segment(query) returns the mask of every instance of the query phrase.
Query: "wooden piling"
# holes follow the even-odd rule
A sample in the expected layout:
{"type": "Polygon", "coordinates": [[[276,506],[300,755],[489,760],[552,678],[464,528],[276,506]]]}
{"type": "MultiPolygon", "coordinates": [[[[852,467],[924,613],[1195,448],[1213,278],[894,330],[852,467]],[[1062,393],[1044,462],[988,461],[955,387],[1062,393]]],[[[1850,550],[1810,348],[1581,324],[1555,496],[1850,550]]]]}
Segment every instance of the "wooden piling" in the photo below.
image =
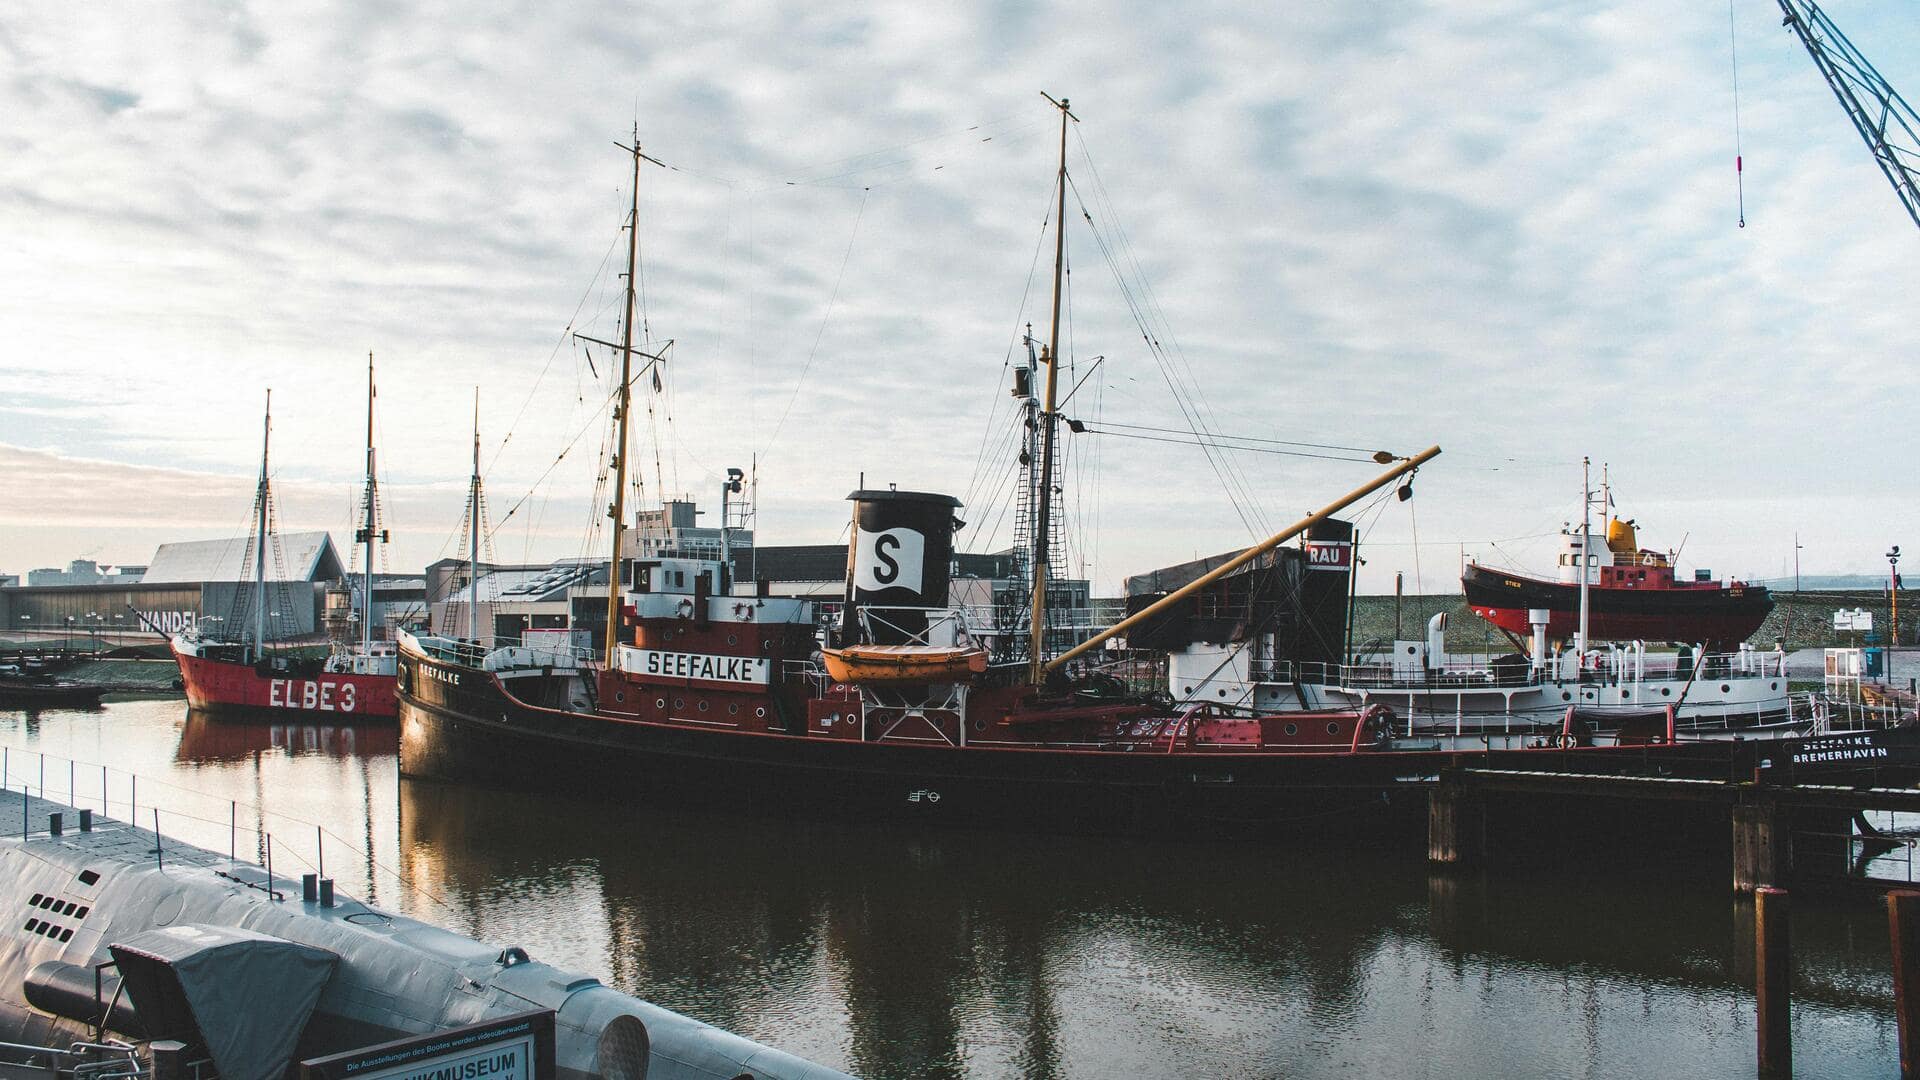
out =
{"type": "Polygon", "coordinates": [[[1897,1017],[1900,1076],[1905,1080],[1920,1080],[1920,890],[1894,890],[1887,895],[1896,1017],[1897,1017]]]}
{"type": "Polygon", "coordinates": [[[1429,861],[1443,865],[1465,865],[1477,862],[1483,852],[1485,837],[1485,811],[1481,796],[1465,788],[1451,776],[1443,774],[1439,783],[1429,790],[1429,861]]]}
{"type": "Polygon", "coordinates": [[[1732,807],[1733,886],[1736,892],[1749,893],[1761,888],[1783,884],[1788,867],[1788,834],[1781,821],[1776,801],[1765,797],[1745,797],[1732,807]]]}
{"type": "Polygon", "coordinates": [[[1755,889],[1755,925],[1756,929],[1755,982],[1758,1076],[1765,1079],[1791,1077],[1792,1066],[1790,986],[1791,982],[1791,960],[1789,926],[1789,897],[1785,890],[1765,886],[1755,889]]]}

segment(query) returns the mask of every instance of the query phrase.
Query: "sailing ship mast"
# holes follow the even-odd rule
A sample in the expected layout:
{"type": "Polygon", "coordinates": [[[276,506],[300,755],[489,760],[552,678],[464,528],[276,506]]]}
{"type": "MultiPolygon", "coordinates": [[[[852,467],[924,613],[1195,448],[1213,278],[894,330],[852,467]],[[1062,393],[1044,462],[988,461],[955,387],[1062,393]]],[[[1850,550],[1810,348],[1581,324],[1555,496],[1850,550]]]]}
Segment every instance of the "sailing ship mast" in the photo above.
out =
{"type": "Polygon", "coordinates": [[[256,493],[256,519],[255,528],[258,541],[255,552],[254,652],[256,659],[264,655],[266,591],[265,582],[265,548],[268,542],[268,510],[269,488],[268,470],[271,423],[271,389],[266,391],[266,411],[263,427],[262,465],[256,493]]]}
{"type": "Polygon", "coordinates": [[[1047,367],[1043,405],[1041,411],[1041,446],[1038,501],[1035,519],[1030,634],[1029,679],[1035,686],[1043,682],[1048,668],[1045,647],[1052,480],[1057,423],[1056,398],[1058,376],[1064,252],[1067,123],[1074,118],[1067,99],[1056,100],[1042,92],[1061,112],[1060,150],[1056,202],[1056,250],[1049,343],[1041,359],[1047,367]]]}
{"type": "Polygon", "coordinates": [[[635,125],[633,145],[628,149],[633,159],[628,257],[620,358],[621,378],[616,394],[615,415],[617,434],[613,452],[614,480],[613,501],[609,514],[613,522],[611,554],[609,566],[605,664],[608,671],[613,669],[618,649],[622,546],[625,508],[626,472],[628,461],[632,339],[636,294],[635,278],[637,258],[638,190],[642,154],[635,125]]]}

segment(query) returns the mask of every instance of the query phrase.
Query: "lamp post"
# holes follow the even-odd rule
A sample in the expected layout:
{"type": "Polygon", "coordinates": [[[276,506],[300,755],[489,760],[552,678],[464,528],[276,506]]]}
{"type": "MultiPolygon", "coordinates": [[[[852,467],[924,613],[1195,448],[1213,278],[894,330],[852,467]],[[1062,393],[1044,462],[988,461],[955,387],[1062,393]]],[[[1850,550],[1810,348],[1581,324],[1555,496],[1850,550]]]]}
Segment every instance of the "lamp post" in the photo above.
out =
{"type": "Polygon", "coordinates": [[[1898,594],[1899,578],[1897,572],[1897,565],[1900,555],[1899,545],[1892,545],[1886,556],[1889,562],[1890,572],[1890,610],[1888,646],[1889,650],[1888,658],[1889,664],[1888,676],[1891,681],[1891,649],[1898,644],[1898,594]]]}

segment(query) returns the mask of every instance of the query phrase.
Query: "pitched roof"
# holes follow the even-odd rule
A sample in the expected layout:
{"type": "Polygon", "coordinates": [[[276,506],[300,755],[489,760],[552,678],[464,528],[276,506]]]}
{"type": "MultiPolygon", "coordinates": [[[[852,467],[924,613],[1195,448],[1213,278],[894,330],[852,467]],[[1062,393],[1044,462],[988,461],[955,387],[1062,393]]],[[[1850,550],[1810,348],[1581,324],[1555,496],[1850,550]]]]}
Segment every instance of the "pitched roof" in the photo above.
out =
{"type": "MultiPolygon", "coordinates": [[[[246,537],[220,539],[162,544],[156,551],[141,581],[147,583],[249,582],[254,577],[246,537]]],[[[328,532],[318,531],[277,535],[267,551],[267,576],[270,580],[325,581],[343,576],[343,566],[328,532]]]]}

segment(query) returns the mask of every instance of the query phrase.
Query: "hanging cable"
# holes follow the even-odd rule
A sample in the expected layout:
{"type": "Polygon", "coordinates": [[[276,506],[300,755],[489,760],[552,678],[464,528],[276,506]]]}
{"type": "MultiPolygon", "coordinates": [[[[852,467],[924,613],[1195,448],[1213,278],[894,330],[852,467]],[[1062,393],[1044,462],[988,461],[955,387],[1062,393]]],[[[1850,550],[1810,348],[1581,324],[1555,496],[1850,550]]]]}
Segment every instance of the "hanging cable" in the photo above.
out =
{"type": "Polygon", "coordinates": [[[1729,0],[1729,28],[1732,75],[1734,130],[1736,146],[1736,185],[1738,205],[1738,226],[1744,228],[1743,156],[1741,145],[1741,130],[1737,51],[1737,37],[1735,31],[1735,12],[1733,0],[1729,0]]]}

